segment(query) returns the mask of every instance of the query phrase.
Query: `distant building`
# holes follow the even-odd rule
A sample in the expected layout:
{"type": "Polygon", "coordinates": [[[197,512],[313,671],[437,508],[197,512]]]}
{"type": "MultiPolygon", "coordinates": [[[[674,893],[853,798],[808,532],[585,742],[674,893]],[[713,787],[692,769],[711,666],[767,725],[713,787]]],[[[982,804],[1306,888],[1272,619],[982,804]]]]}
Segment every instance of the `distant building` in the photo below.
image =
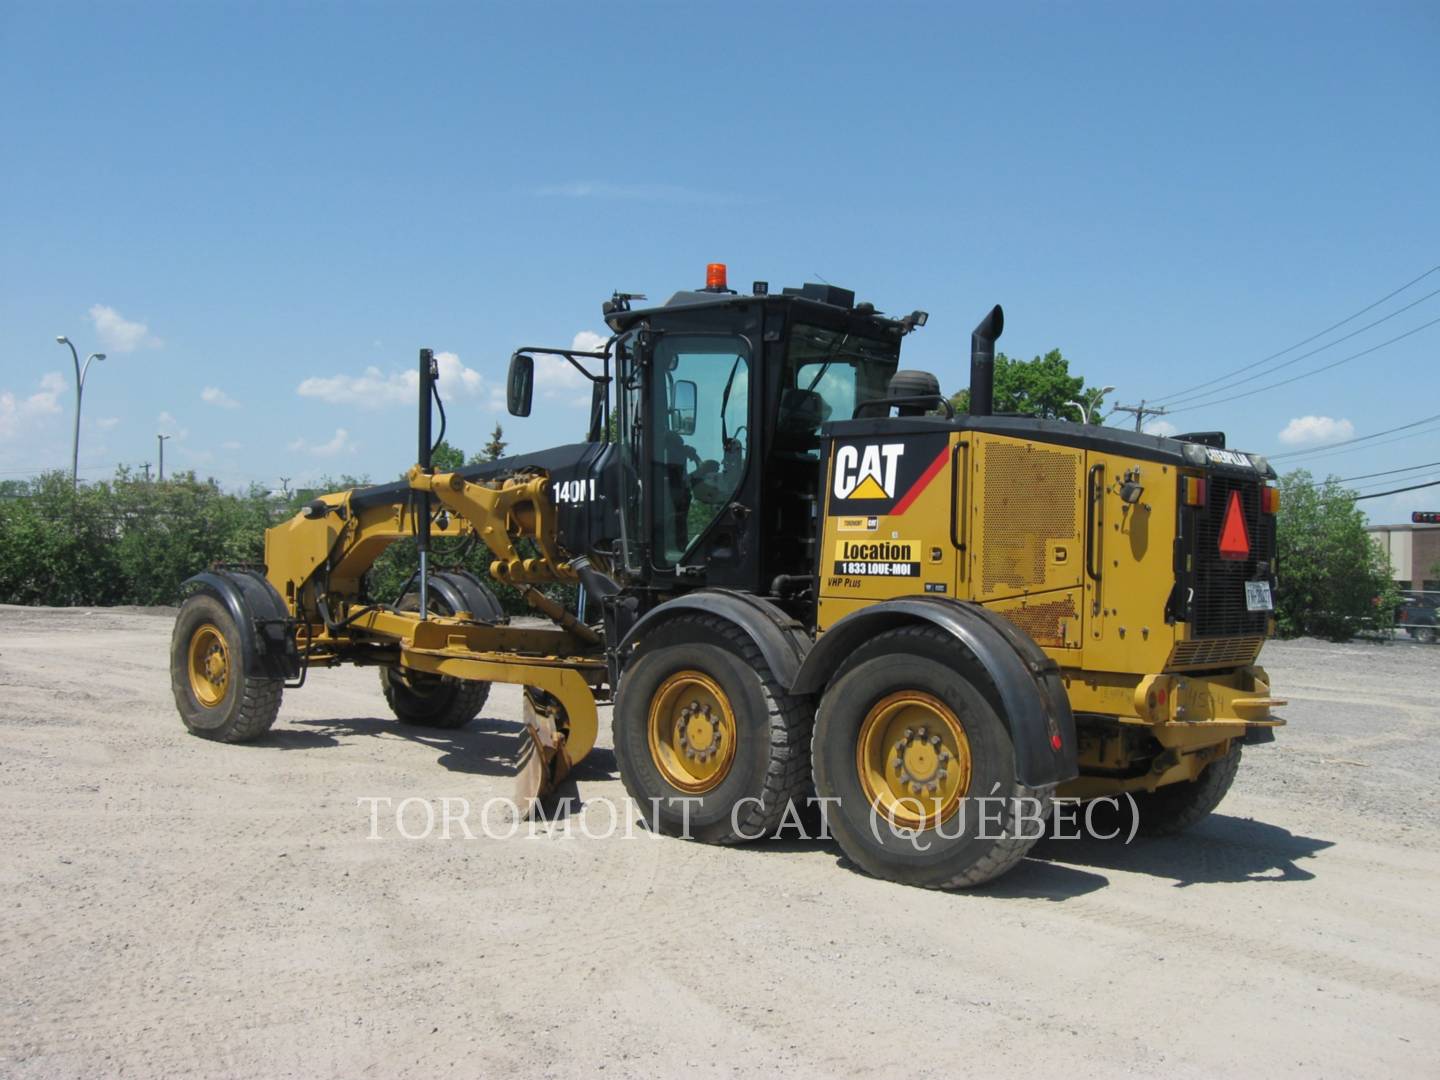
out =
{"type": "Polygon", "coordinates": [[[1389,555],[1393,576],[1399,587],[1406,590],[1440,590],[1440,572],[1436,569],[1440,561],[1440,525],[1398,524],[1371,526],[1366,529],[1376,544],[1389,555]]]}

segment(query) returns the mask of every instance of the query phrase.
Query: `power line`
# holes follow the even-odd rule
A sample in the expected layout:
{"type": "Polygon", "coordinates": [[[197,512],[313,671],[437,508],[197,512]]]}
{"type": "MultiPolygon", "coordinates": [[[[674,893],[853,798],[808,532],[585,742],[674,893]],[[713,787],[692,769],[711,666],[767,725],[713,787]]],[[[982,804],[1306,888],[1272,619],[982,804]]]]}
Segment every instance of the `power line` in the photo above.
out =
{"type": "Polygon", "coordinates": [[[1224,403],[1255,394],[1265,392],[1324,372],[1374,352],[1411,336],[1440,322],[1440,317],[1429,321],[1386,341],[1323,366],[1273,383],[1226,397],[1185,405],[1178,409],[1171,409],[1172,412],[1188,411],[1224,403]]]}
{"type": "Polygon", "coordinates": [[[1141,432],[1143,427],[1143,420],[1146,415],[1159,416],[1164,415],[1169,411],[1163,407],[1147,406],[1143,398],[1136,406],[1116,405],[1111,412],[1126,412],[1135,415],[1135,432],[1141,432]]]}
{"type": "Polygon", "coordinates": [[[1357,443],[1366,442],[1396,432],[1410,429],[1440,420],[1440,412],[1425,418],[1368,435],[1353,438],[1310,449],[1268,455],[1270,461],[1293,457],[1306,456],[1357,443]]]}
{"type": "Polygon", "coordinates": [[[1433,467],[1440,467],[1440,462],[1433,462],[1424,464],[1389,470],[1368,474],[1363,474],[1347,478],[1341,478],[1338,482],[1343,483],[1406,472],[1411,472],[1433,467]]]}
{"type": "Polygon", "coordinates": [[[1244,365],[1232,371],[1196,385],[1153,400],[1163,401],[1170,400],[1225,380],[1233,376],[1265,363],[1312,342],[1386,302],[1432,274],[1440,270],[1440,265],[1437,265],[1372,303],[1323,330],[1257,361],[1244,365]]]}
{"type": "Polygon", "coordinates": [[[1439,288],[1401,308],[1377,320],[1312,350],[1308,351],[1263,371],[1258,371],[1242,379],[1237,380],[1225,386],[1197,394],[1185,392],[1156,400],[1180,404],[1196,398],[1202,398],[1226,391],[1279,371],[1312,356],[1316,355],[1365,332],[1407,311],[1428,299],[1440,294],[1439,288]]]}
{"type": "Polygon", "coordinates": [[[1438,486],[1440,486],[1440,480],[1391,490],[1355,496],[1353,501],[1359,501],[1428,488],[1438,486]]]}

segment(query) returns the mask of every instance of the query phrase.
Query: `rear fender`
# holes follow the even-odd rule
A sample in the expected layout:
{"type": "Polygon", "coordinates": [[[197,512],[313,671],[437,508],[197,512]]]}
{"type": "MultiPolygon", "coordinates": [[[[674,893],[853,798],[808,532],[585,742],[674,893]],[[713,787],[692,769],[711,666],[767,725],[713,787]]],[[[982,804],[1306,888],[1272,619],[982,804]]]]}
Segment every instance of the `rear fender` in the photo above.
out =
{"type": "Polygon", "coordinates": [[[665,626],[679,616],[701,613],[721,618],[742,630],[757,647],[775,679],[788,690],[793,686],[810,647],[810,638],[802,625],[773,604],[752,594],[722,589],[703,589],[681,595],[651,609],[634,624],[610,656],[612,685],[618,685],[618,677],[636,649],[659,634],[666,641],[674,640],[663,634],[665,626]]]}
{"type": "Polygon", "coordinates": [[[939,597],[907,597],[871,605],[846,615],[825,632],[809,652],[794,682],[795,693],[820,694],[848,656],[879,633],[916,623],[930,623],[952,636],[957,650],[979,665],[994,685],[1014,745],[1017,779],[1026,786],[1039,787],[1069,780],[1078,775],[1076,727],[1058,665],[1012,622],[980,605],[939,597]]]}

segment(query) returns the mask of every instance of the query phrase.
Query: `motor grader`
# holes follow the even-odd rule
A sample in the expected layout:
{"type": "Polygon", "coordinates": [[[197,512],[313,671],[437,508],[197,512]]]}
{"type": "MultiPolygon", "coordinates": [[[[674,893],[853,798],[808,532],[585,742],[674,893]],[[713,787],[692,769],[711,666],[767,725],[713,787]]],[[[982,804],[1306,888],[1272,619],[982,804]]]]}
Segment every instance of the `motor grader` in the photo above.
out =
{"type": "Polygon", "coordinates": [[[1219,432],[1169,438],[993,410],[993,361],[1004,315],[997,305],[971,333],[969,412],[957,413],[932,374],[898,370],[902,341],[928,321],[924,311],[892,318],[834,285],[734,292],[716,263],[705,286],[652,306],[623,293],[602,305],[610,336],[601,350],[521,348],[510,358],[508,411],[529,415],[537,355],[580,369],[594,388],[585,441],[444,472],[432,468],[432,416],[440,403],[433,354],[420,352],[417,462],[400,482],[324,494],[266,533],[264,567],[217,568],[194,576],[174,629],[171,675],[179,712],[192,733],[233,743],[258,738],[274,723],[283,688],[302,684],[310,667],[373,665],[385,700],[401,722],[458,729],[480,714],[492,682],[524,687],[521,789],[527,799],[551,789],[595,747],[599,702],[612,703],[614,753],[623,782],[652,831],[723,844],[766,836],[809,799],[847,856],[871,875],[929,887],[964,887],[991,880],[1018,863],[1044,827],[1022,804],[1123,795],[1146,831],[1179,830],[1209,813],[1232,783],[1244,744],[1271,741],[1280,719],[1258,656],[1272,624],[1276,491],[1264,459],[1227,449],[1219,432]],[[489,551],[488,577],[518,589],[548,622],[511,624],[485,579],[432,561],[434,537],[462,538],[489,551]],[[415,543],[420,567],[400,596],[373,595],[366,571],[395,542],[415,543]],[[572,605],[556,601],[554,585],[574,585],[572,605]]]}

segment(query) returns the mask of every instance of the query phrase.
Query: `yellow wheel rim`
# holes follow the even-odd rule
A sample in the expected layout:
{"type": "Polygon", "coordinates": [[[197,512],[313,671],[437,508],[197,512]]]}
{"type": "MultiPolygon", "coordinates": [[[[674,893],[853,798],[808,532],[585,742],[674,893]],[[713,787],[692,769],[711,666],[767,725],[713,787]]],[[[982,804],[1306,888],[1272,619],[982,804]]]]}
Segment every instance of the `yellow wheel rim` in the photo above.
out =
{"type": "Polygon", "coordinates": [[[212,624],[207,623],[197,628],[191,638],[189,649],[189,680],[193,694],[202,705],[208,708],[214,707],[224,700],[230,677],[230,657],[228,647],[220,630],[212,624]]]}
{"type": "Polygon", "coordinates": [[[725,693],[713,679],[697,671],[687,670],[670,675],[652,696],[647,726],[649,748],[655,765],[666,781],[678,789],[691,793],[705,793],[717,787],[727,776],[734,761],[737,729],[732,708],[725,693]]]}
{"type": "Polygon", "coordinates": [[[911,829],[933,828],[954,815],[969,787],[971,775],[971,749],[962,724],[950,707],[932,695],[916,691],[903,691],[885,697],[872,707],[862,723],[857,744],[857,768],[863,791],[876,812],[895,825],[911,829]]]}

